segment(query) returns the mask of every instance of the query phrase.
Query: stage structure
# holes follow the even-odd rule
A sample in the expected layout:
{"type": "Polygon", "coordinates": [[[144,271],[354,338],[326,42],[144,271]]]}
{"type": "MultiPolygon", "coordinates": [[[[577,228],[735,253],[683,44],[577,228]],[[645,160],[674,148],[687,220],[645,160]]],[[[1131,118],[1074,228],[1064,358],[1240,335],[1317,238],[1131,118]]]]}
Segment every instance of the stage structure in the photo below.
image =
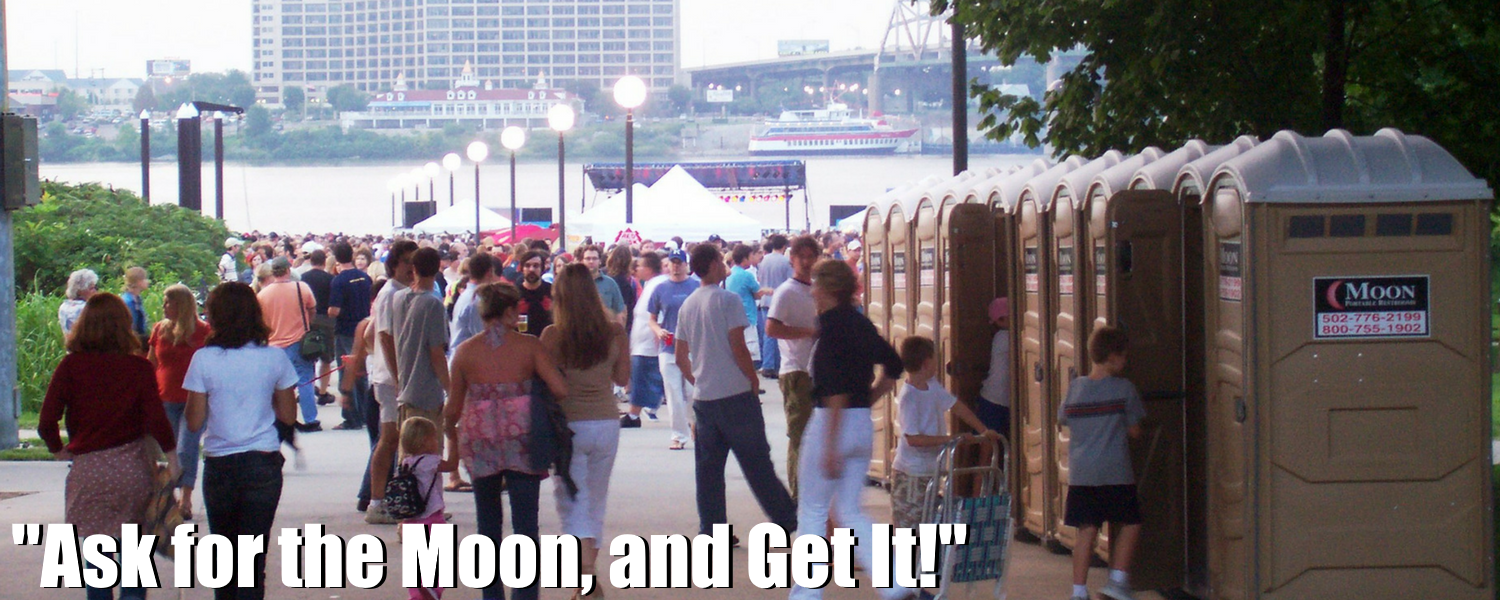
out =
{"type": "MultiPolygon", "coordinates": [[[[733,161],[666,163],[635,163],[634,168],[634,182],[648,186],[652,185],[674,167],[680,167],[706,188],[720,196],[725,202],[738,201],[759,201],[780,202],[784,203],[786,229],[792,230],[790,205],[793,191],[801,191],[805,207],[810,208],[806,184],[806,166],[802,160],[767,160],[763,161],[733,161]]],[[[624,189],[626,166],[622,163],[593,163],[584,165],[584,175],[596,195],[600,192],[616,192],[624,189]]],[[[810,231],[810,210],[805,210],[806,218],[804,228],[810,231]]]]}

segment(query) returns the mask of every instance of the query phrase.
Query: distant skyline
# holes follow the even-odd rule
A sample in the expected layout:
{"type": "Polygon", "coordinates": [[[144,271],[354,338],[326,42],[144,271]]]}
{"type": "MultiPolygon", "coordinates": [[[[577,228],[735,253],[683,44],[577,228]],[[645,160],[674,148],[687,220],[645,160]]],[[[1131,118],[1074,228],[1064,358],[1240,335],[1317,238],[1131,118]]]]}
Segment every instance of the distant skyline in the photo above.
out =
{"type": "MultiPolygon", "coordinates": [[[[144,77],[148,60],[171,58],[191,60],[194,72],[212,72],[236,69],[251,71],[251,0],[158,0],[127,2],[119,0],[7,0],[8,67],[12,69],[60,69],[80,77],[144,77]]],[[[776,57],[777,40],[828,39],[833,51],[879,45],[894,6],[891,0],[680,0],[682,69],[776,57]]]]}

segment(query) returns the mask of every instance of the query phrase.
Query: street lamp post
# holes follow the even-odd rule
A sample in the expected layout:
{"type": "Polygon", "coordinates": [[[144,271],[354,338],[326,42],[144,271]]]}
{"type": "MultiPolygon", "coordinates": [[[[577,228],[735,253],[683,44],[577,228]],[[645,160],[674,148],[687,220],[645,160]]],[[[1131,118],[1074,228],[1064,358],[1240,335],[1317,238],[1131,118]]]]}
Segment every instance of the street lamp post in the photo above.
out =
{"type": "Polygon", "coordinates": [[[141,140],[141,147],[140,151],[141,159],[142,193],[142,197],[149,205],[150,195],[149,163],[150,159],[150,117],[149,110],[143,110],[140,114],[141,140]]]}
{"type": "Polygon", "coordinates": [[[466,148],[466,156],[475,164],[475,240],[476,248],[481,245],[480,190],[480,164],[489,156],[489,149],[487,144],[481,141],[474,141],[466,148]]]}
{"type": "Polygon", "coordinates": [[[517,222],[519,217],[516,205],[516,152],[524,145],[526,138],[526,131],[520,127],[510,126],[502,130],[501,137],[502,146],[509,150],[510,168],[510,206],[511,228],[510,243],[515,244],[517,240],[517,222]]]}
{"type": "Polygon", "coordinates": [[[413,188],[413,202],[421,202],[420,191],[420,184],[424,176],[424,172],[422,168],[418,167],[412,169],[409,173],[409,183],[413,188]]]}
{"type": "Polygon", "coordinates": [[[391,193],[392,211],[392,229],[397,227],[398,212],[397,195],[399,191],[404,199],[404,185],[399,175],[391,179],[388,183],[388,189],[391,193]]]}
{"type": "Polygon", "coordinates": [[[436,178],[440,175],[442,170],[440,165],[436,162],[427,162],[423,168],[423,174],[427,177],[429,184],[429,200],[435,203],[436,199],[435,192],[435,184],[436,178]]]}
{"type": "Polygon", "coordinates": [[[565,151],[564,134],[574,126],[575,114],[570,104],[562,103],[554,105],[549,111],[548,116],[549,126],[558,133],[558,225],[558,237],[560,251],[566,251],[567,245],[565,215],[565,151]]]}
{"type": "Polygon", "coordinates": [[[633,172],[633,110],[643,104],[647,93],[646,85],[639,77],[628,75],[619,80],[616,84],[613,92],[616,102],[627,110],[625,126],[625,147],[626,155],[625,178],[626,199],[625,220],[627,227],[633,222],[633,185],[634,181],[633,172]]]}
{"type": "Polygon", "coordinates": [[[443,157],[442,162],[443,168],[449,173],[450,179],[450,207],[454,206],[455,198],[455,173],[461,166],[461,157],[456,153],[448,153],[443,157]]]}

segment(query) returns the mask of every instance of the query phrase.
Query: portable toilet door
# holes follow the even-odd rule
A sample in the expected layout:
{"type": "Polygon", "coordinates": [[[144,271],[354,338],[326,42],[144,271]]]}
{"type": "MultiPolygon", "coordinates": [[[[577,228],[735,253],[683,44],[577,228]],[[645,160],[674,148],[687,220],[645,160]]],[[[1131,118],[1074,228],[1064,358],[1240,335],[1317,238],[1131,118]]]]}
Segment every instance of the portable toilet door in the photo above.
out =
{"type": "Polygon", "coordinates": [[[1210,547],[1214,598],[1229,600],[1248,598],[1406,598],[1485,599],[1494,598],[1490,438],[1489,313],[1490,189],[1434,142],[1388,129],[1364,138],[1337,129],[1317,139],[1284,132],[1220,166],[1210,181],[1205,218],[1212,244],[1206,262],[1210,311],[1209,434],[1212,485],[1210,547]]]}
{"type": "Polygon", "coordinates": [[[1050,360],[1051,330],[1049,286],[1044,284],[1055,276],[1048,255],[1048,240],[1051,236],[1051,223],[1045,211],[1056,184],[1063,175],[1082,166],[1086,161],[1078,156],[1065,161],[1026,182],[1015,202],[1016,241],[1020,262],[1020,292],[1012,300],[1012,313],[1020,318],[1012,324],[1020,341],[1018,359],[1014,364],[1021,384],[1012,404],[1012,417],[1020,429],[1019,447],[1026,462],[1019,492],[1023,510],[1021,526],[1046,543],[1053,539],[1055,519],[1051,500],[1056,494],[1057,478],[1052,446],[1055,416],[1050,400],[1052,366],[1050,360]]]}
{"type": "Polygon", "coordinates": [[[995,255],[1000,252],[995,243],[995,230],[988,206],[972,201],[984,180],[972,180],[966,188],[945,199],[939,214],[938,287],[941,293],[938,335],[940,353],[943,357],[942,378],[949,392],[972,408],[979,399],[980,390],[988,372],[993,329],[988,316],[988,306],[996,291],[995,255]]]}
{"type": "Polygon", "coordinates": [[[883,337],[887,335],[889,323],[889,302],[887,282],[888,278],[887,270],[884,215],[882,208],[873,204],[866,212],[862,237],[865,255],[865,268],[862,274],[865,313],[883,337]]]}

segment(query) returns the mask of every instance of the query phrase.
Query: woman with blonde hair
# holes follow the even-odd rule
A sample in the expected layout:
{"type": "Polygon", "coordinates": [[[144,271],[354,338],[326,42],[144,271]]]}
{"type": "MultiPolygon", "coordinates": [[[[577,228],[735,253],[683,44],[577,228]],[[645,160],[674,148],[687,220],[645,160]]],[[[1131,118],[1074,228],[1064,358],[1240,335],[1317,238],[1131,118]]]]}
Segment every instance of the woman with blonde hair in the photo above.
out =
{"type": "MultiPolygon", "coordinates": [[[[132,329],[130,311],[117,295],[100,292],[89,299],[68,341],[68,351],[53,373],[40,413],[37,433],[58,460],[72,460],[65,487],[65,520],[80,538],[97,534],[119,536],[123,524],[141,524],[152,495],[157,453],[151,439],[166,453],[171,472],[177,472],[176,440],[162,406],[150,363],[139,355],[139,341],[132,329]],[[68,443],[62,441],[59,422],[65,419],[68,443]]],[[[122,596],[145,597],[145,589],[122,590],[122,596]]],[[[88,595],[110,597],[112,591],[90,589],[88,595]]]]}
{"type": "Polygon", "coordinates": [[[189,393],[183,389],[183,381],[194,354],[205,345],[210,333],[209,325],[198,317],[196,297],[186,285],[176,284],[165,289],[163,307],[164,319],[154,325],[148,343],[148,358],[154,367],[158,390],[168,419],[176,435],[178,460],[183,470],[177,486],[181,489],[179,507],[184,520],[193,519],[192,498],[198,474],[198,457],[201,432],[189,428],[184,417],[189,393]]]}
{"type": "MultiPolygon", "coordinates": [[[[623,326],[608,317],[590,271],[586,265],[575,263],[565,267],[557,277],[553,289],[555,322],[542,331],[541,340],[562,373],[569,391],[568,397],[560,403],[573,433],[573,449],[570,468],[577,484],[577,495],[570,495],[564,485],[554,486],[556,502],[564,533],[578,537],[583,543],[581,573],[594,574],[602,534],[610,478],[619,443],[620,420],[613,385],[627,385],[630,379],[630,356],[629,339],[623,326]]],[[[596,586],[590,596],[602,595],[602,588],[596,586]]]]}

